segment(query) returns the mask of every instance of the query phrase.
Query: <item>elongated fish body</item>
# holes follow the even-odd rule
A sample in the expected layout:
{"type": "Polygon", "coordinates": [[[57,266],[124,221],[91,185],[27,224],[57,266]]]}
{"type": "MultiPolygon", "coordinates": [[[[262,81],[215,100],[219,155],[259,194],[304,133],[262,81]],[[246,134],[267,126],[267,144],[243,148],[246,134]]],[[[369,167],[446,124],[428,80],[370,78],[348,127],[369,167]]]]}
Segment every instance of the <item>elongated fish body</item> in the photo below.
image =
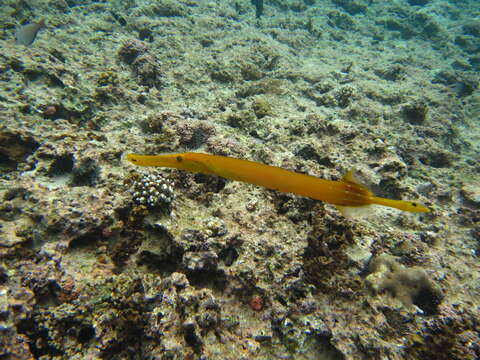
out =
{"type": "Polygon", "coordinates": [[[170,167],[197,173],[201,173],[220,176],[229,179],[262,186],[270,189],[295,194],[330,203],[342,207],[358,207],[375,204],[396,208],[404,211],[417,212],[429,212],[428,208],[415,202],[408,201],[387,199],[374,196],[367,188],[353,181],[351,174],[347,174],[341,181],[327,180],[255,162],[228,157],[199,153],[178,153],[180,154],[156,155],[146,155],[128,154],[127,159],[136,165],[147,166],[170,167]]]}
{"type": "Polygon", "coordinates": [[[43,19],[36,23],[31,23],[21,26],[16,32],[16,43],[21,44],[27,46],[31,45],[35,39],[38,31],[46,26],[44,19],[43,19]]]}

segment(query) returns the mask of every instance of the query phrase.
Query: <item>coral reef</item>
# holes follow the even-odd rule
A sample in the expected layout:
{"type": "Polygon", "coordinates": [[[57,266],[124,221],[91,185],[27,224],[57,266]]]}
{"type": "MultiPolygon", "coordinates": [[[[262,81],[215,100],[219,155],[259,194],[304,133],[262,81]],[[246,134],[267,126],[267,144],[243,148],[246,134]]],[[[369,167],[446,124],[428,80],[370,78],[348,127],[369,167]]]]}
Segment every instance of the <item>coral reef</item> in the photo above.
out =
{"type": "Polygon", "coordinates": [[[400,300],[405,306],[409,307],[415,305],[428,315],[436,314],[438,312],[437,308],[441,301],[442,297],[441,293],[433,284],[426,273],[422,268],[406,268],[400,264],[390,255],[382,254],[371,261],[370,266],[371,274],[365,278],[368,285],[377,293],[387,290],[400,300]]]}
{"type": "Polygon", "coordinates": [[[136,204],[145,205],[149,207],[154,207],[164,205],[169,206],[175,196],[173,188],[173,183],[160,175],[150,174],[145,174],[144,176],[133,181],[132,187],[130,191],[136,204]]]}
{"type": "Polygon", "coordinates": [[[457,1],[275,0],[265,2],[261,18],[250,1],[143,0],[139,1],[49,0],[26,1],[4,0],[0,4],[0,314],[0,359],[475,359],[480,358],[479,294],[480,218],[479,148],[480,76],[478,0],[457,1]],[[135,168],[125,160],[125,153],[160,153],[198,151],[252,160],[336,181],[354,168],[358,180],[380,196],[418,200],[431,206],[432,212],[417,216],[386,209],[367,208],[363,217],[346,218],[329,204],[210,176],[160,168],[135,168]],[[44,18],[47,24],[28,47],[14,43],[17,28],[44,18]]]}

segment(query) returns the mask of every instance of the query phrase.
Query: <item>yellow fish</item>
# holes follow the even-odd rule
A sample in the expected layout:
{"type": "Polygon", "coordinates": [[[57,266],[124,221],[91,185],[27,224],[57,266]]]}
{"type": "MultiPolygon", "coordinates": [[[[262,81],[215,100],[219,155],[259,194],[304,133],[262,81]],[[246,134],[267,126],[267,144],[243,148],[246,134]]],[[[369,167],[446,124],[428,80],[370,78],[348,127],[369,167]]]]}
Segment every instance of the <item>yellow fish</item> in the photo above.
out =
{"type": "Polygon", "coordinates": [[[255,162],[228,157],[201,153],[176,153],[178,154],[155,155],[148,155],[128,154],[127,159],[135,165],[144,166],[169,167],[196,173],[200,173],[219,176],[229,179],[262,186],[270,189],[303,196],[333,204],[341,208],[346,207],[352,207],[356,208],[373,204],[395,208],[404,211],[417,213],[430,212],[429,208],[417,202],[389,199],[376,196],[364,186],[355,182],[351,172],[347,173],[343,179],[338,181],[321,179],[316,177],[290,171],[277,167],[255,162]]]}

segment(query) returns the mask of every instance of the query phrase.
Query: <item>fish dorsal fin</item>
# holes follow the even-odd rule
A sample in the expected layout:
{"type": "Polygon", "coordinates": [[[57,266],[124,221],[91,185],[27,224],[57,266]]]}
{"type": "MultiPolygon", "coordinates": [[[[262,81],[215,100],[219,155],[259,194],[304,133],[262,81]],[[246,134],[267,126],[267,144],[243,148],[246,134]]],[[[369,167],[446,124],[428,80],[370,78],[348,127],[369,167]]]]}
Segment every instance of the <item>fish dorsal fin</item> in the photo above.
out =
{"type": "Polygon", "coordinates": [[[351,169],[343,176],[342,181],[346,182],[347,183],[353,184],[367,192],[369,196],[370,195],[373,196],[373,194],[370,189],[355,176],[356,172],[356,170],[355,169],[351,169]]]}
{"type": "Polygon", "coordinates": [[[351,169],[343,176],[342,181],[351,183],[359,185],[363,187],[365,186],[356,178],[355,173],[356,172],[355,169],[351,169]]]}
{"type": "MultiPolygon", "coordinates": [[[[347,206],[335,205],[336,207],[345,217],[350,218],[366,217],[372,214],[370,203],[366,203],[365,205],[357,206],[347,206]]],[[[357,179],[355,175],[355,171],[356,170],[352,169],[343,176],[342,181],[350,184],[365,196],[370,196],[371,194],[370,190],[357,179]]]]}

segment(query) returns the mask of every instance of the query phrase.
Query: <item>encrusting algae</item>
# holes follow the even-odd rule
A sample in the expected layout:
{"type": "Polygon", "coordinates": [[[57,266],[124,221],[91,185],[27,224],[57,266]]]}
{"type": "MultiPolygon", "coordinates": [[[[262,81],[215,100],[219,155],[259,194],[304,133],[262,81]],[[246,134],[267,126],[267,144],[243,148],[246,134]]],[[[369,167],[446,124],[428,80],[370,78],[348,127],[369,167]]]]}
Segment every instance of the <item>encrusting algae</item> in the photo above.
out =
{"type": "Polygon", "coordinates": [[[148,155],[128,154],[127,159],[135,165],[144,166],[153,166],[174,168],[193,172],[219,176],[232,180],[240,181],[265,187],[269,189],[295,194],[330,203],[340,208],[357,208],[374,204],[395,208],[404,211],[417,213],[430,212],[429,208],[417,202],[391,199],[377,197],[364,186],[358,183],[353,179],[352,172],[347,173],[342,180],[337,181],[321,179],[316,177],[290,171],[277,167],[255,162],[228,157],[201,153],[178,153],[163,155],[148,155]]]}

